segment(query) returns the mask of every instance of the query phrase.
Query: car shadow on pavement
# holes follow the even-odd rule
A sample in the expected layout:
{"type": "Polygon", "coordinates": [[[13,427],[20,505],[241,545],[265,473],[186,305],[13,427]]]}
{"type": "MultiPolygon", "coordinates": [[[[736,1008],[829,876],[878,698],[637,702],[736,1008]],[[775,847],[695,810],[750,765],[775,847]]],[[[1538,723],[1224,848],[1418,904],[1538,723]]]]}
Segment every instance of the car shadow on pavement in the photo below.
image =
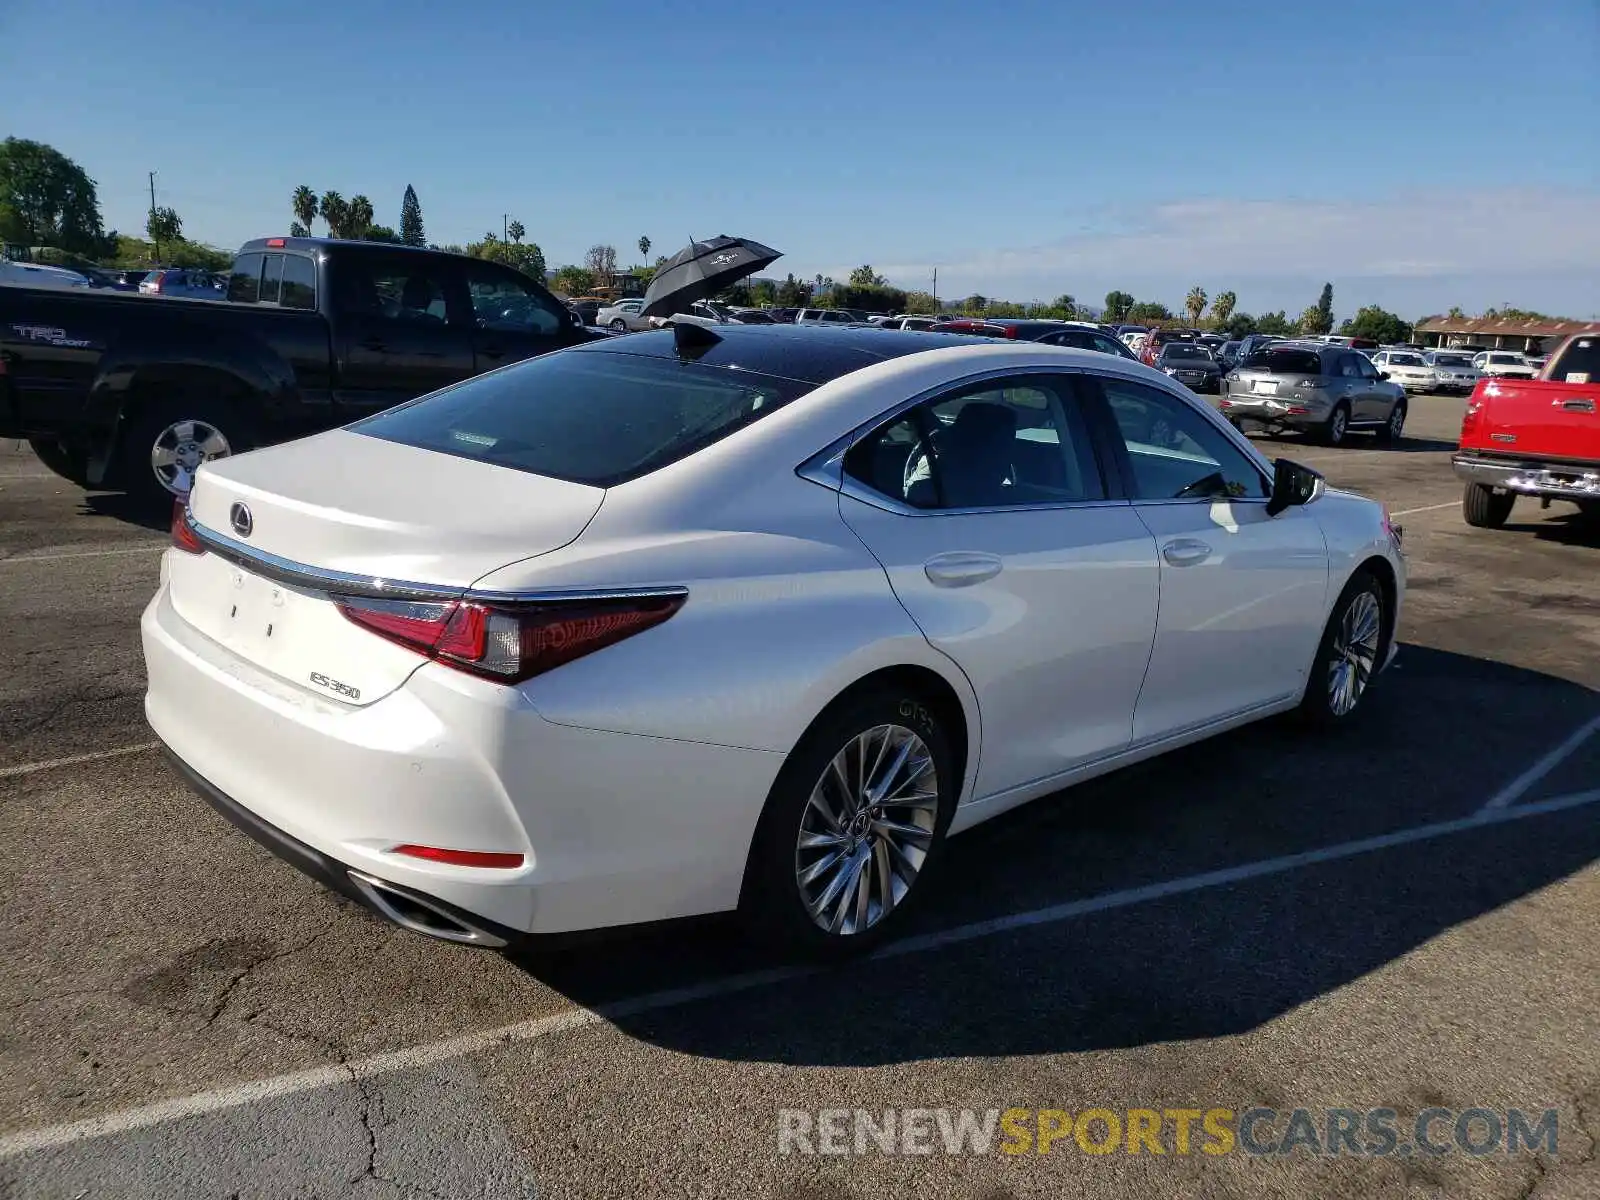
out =
{"type": "Polygon", "coordinates": [[[1524,500],[1513,511],[1512,517],[1499,532],[1507,535],[1520,534],[1531,534],[1540,540],[1565,545],[1586,546],[1600,548],[1600,516],[1592,517],[1563,505],[1568,511],[1553,515],[1550,519],[1535,521],[1517,521],[1517,517],[1525,504],[1529,513],[1538,511],[1535,502],[1524,500]]]}
{"type": "Polygon", "coordinates": [[[165,531],[171,526],[172,512],[170,506],[158,510],[138,501],[126,494],[118,492],[103,493],[88,493],[83,496],[79,515],[91,515],[100,516],[152,530],[165,531]]]}
{"type": "MultiPolygon", "coordinates": [[[[934,888],[906,936],[927,935],[923,948],[804,972],[783,982],[687,1004],[605,1012],[623,1033],[674,1051],[719,1059],[827,1066],[1100,1049],[1242,1033],[1385,966],[1429,940],[1567,877],[1600,858],[1600,825],[1591,806],[1453,832],[1372,851],[1294,865],[1243,881],[1112,903],[1067,919],[976,935],[977,923],[1124,892],[1466,817],[1600,708],[1600,695],[1570,682],[1493,662],[1409,645],[1354,729],[1321,738],[1282,720],[1259,724],[1037,801],[954,840],[934,888]]],[[[587,1008],[775,966],[781,961],[721,924],[698,924],[620,937],[591,949],[520,958],[523,969],[587,1008]]],[[[1522,928],[1489,936],[1532,937],[1522,928]]]]}

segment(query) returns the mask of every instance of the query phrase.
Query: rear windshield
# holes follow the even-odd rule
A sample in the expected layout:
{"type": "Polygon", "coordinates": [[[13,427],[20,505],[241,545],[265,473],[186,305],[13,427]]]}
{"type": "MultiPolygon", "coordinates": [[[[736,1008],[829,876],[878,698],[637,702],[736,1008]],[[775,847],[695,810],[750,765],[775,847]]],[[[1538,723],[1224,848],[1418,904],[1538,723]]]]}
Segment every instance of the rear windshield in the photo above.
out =
{"type": "Polygon", "coordinates": [[[1250,354],[1243,364],[1245,368],[1263,370],[1276,374],[1320,375],[1322,371],[1320,356],[1317,352],[1303,349],[1268,346],[1250,354]]]}
{"type": "Polygon", "coordinates": [[[646,475],[725,438],[813,389],[810,383],[619,352],[582,351],[548,354],[506,370],[484,375],[352,424],[353,431],[394,442],[578,483],[607,487],[646,475]]]}
{"type": "Polygon", "coordinates": [[[1432,365],[1452,367],[1471,367],[1471,358],[1465,355],[1449,354],[1435,354],[1430,356],[1432,365]]]}
{"type": "Polygon", "coordinates": [[[1556,369],[1552,377],[1558,381],[1586,384],[1600,382],[1600,338],[1585,338],[1576,339],[1561,355],[1555,365],[1556,369]]]}
{"type": "Polygon", "coordinates": [[[1393,365],[1417,367],[1426,365],[1420,355],[1404,353],[1396,353],[1389,355],[1387,360],[1389,364],[1393,365]]]}
{"type": "Polygon", "coordinates": [[[1190,343],[1172,343],[1164,347],[1161,356],[1166,359],[1193,359],[1205,361],[1209,361],[1211,357],[1209,352],[1203,347],[1190,343]]]}

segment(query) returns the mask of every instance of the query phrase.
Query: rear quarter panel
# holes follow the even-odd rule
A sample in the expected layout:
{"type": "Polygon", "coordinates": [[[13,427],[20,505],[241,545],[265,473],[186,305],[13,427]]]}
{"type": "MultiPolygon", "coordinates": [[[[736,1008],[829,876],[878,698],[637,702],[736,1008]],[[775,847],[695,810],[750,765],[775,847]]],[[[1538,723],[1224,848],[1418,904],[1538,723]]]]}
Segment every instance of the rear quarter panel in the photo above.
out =
{"type": "Polygon", "coordinates": [[[1582,463],[1600,462],[1600,382],[1573,383],[1551,379],[1514,381],[1485,378],[1479,381],[1468,402],[1460,440],[1460,448],[1523,457],[1547,458],[1582,463]]]}

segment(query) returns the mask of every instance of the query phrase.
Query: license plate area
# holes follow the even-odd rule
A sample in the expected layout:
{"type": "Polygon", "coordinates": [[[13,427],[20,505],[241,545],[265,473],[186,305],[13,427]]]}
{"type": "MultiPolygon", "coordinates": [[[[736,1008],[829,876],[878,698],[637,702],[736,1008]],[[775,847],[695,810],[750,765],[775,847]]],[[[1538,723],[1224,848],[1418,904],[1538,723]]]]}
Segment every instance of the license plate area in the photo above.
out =
{"type": "Polygon", "coordinates": [[[1251,383],[1251,393],[1262,395],[1276,395],[1278,390],[1278,380],[1253,379],[1251,383]]]}

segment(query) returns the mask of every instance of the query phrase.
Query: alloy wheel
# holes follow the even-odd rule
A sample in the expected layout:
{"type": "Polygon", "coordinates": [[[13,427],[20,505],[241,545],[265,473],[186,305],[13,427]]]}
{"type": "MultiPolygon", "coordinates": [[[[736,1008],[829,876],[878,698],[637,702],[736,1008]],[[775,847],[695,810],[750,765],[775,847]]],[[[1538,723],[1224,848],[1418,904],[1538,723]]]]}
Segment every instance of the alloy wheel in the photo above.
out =
{"type": "Polygon", "coordinates": [[[1342,443],[1346,430],[1347,421],[1343,408],[1337,408],[1329,420],[1329,441],[1334,444],[1342,443]]]}
{"type": "Polygon", "coordinates": [[[814,786],[802,815],[795,850],[796,880],[803,903],[813,922],[826,933],[847,936],[862,933],[880,923],[909,893],[920,874],[935,835],[939,802],[939,773],[927,743],[910,728],[885,723],[859,733],[835,754],[814,786]]]}
{"type": "Polygon", "coordinates": [[[214,426],[200,419],[183,419],[168,426],[159,433],[152,445],[150,456],[151,469],[161,486],[174,495],[186,495],[192,487],[195,472],[205,462],[226,457],[231,453],[231,446],[225,435],[214,426]]]}
{"type": "Polygon", "coordinates": [[[1328,676],[1328,704],[1333,716],[1344,717],[1355,709],[1376,667],[1381,630],[1381,614],[1378,599],[1371,591],[1361,591],[1353,597],[1343,613],[1332,642],[1328,676]]]}
{"type": "Polygon", "coordinates": [[[1396,441],[1402,436],[1406,415],[1406,406],[1402,403],[1397,403],[1392,412],[1388,426],[1389,436],[1396,441]]]}

